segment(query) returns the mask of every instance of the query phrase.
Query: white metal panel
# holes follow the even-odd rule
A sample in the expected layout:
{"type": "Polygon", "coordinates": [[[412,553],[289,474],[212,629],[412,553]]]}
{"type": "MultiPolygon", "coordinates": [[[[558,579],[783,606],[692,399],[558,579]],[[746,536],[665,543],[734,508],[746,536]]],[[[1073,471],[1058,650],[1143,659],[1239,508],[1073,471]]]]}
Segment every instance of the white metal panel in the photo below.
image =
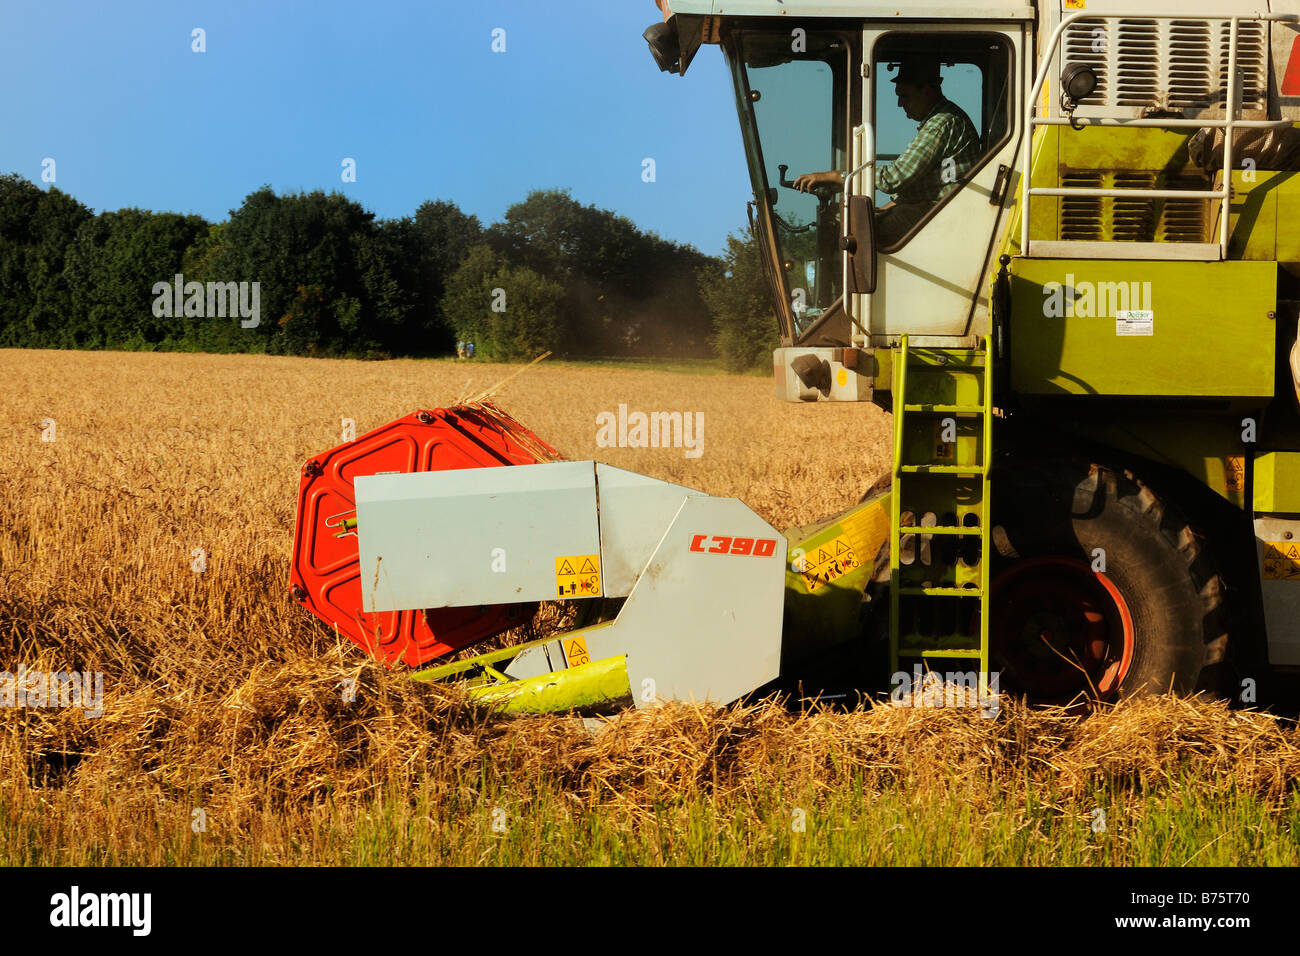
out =
{"type": "Polygon", "coordinates": [[[1166,242],[1124,242],[1068,240],[1062,241],[1030,241],[1028,255],[1035,258],[1092,259],[1131,259],[1201,261],[1218,261],[1220,250],[1218,243],[1166,242]]]}
{"type": "Polygon", "coordinates": [[[674,13],[723,15],[740,17],[747,16],[883,18],[894,20],[906,17],[924,17],[928,19],[973,18],[984,20],[997,19],[1028,19],[1033,17],[1034,6],[1024,0],[1006,0],[992,5],[985,0],[945,0],[932,4],[901,5],[859,0],[723,0],[670,0],[670,6],[674,13]]]}
{"type": "Polygon", "coordinates": [[[556,557],[599,554],[594,462],[586,461],[358,477],[355,482],[363,604],[365,612],[536,601],[556,598],[556,557]],[[504,559],[504,571],[493,571],[493,563],[504,559]]]}
{"type": "Polygon", "coordinates": [[[596,464],[596,475],[599,499],[602,569],[606,593],[612,595],[628,594],[685,498],[701,492],[603,464],[596,464]]]}
{"type": "Polygon", "coordinates": [[[647,694],[650,689],[658,699],[710,701],[721,704],[733,701],[779,676],[786,549],[785,538],[738,500],[696,496],[686,498],[613,624],[586,637],[592,661],[626,653],[630,686],[638,707],[654,704],[647,694]],[[764,557],[690,550],[697,535],[707,535],[705,546],[712,546],[714,536],[775,541],[772,555],[764,557]]]}
{"type": "MultiPolygon", "coordinates": [[[[614,622],[584,635],[591,661],[626,655],[630,686],[637,707],[652,706],[656,700],[695,700],[725,704],[739,698],[779,676],[786,551],[786,539],[738,500],[696,496],[685,498],[614,622]],[[774,541],[773,554],[763,557],[690,549],[698,535],[707,535],[700,547],[716,547],[714,536],[774,541]]],[[[550,672],[560,658],[562,639],[522,651],[505,671],[517,680],[550,672]]]]}
{"type": "Polygon", "coordinates": [[[1261,567],[1261,590],[1266,627],[1269,664],[1276,666],[1280,665],[1295,666],[1300,665],[1300,579],[1281,579],[1267,576],[1263,571],[1263,550],[1266,542],[1300,542],[1300,520],[1276,518],[1262,516],[1255,519],[1257,543],[1257,560],[1261,567]]]}

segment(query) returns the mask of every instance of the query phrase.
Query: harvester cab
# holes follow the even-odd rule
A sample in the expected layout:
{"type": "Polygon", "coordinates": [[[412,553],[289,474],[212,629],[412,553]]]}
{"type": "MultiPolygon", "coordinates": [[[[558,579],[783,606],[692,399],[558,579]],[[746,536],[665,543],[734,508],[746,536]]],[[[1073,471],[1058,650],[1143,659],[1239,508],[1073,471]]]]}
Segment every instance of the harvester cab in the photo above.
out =
{"type": "Polygon", "coordinates": [[[777,397],[791,401],[873,401],[895,415],[890,530],[889,634],[892,661],[960,658],[984,674],[993,661],[1007,686],[1044,700],[1203,686],[1248,696],[1263,671],[1300,666],[1300,478],[1297,349],[1300,241],[1294,225],[1300,163],[1300,3],[1278,0],[1263,10],[1237,0],[1188,0],[1135,10],[1121,0],[950,0],[901,8],[860,0],[668,0],[652,48],[660,69],[683,75],[703,44],[718,44],[730,67],[753,192],[751,221],[783,338],[774,358],[777,397]],[[835,192],[837,245],[826,240],[827,212],[784,189],[787,168],[817,172],[803,181],[835,192]]]}
{"type": "Polygon", "coordinates": [[[682,75],[707,46],[719,46],[730,69],[752,190],[749,213],[783,343],[774,356],[776,395],[787,402],[871,401],[894,414],[890,477],[844,513],[781,534],[741,503],[561,454],[489,402],[421,411],[312,458],[302,471],[291,585],[297,602],[363,648],[426,679],[469,678],[474,694],[514,710],[601,709],[683,698],[725,703],[844,659],[875,669],[858,686],[901,686],[898,677],[943,666],[985,704],[994,688],[1053,703],[1210,686],[1250,704],[1270,672],[1300,665],[1300,424],[1292,368],[1300,311],[1300,61],[1299,0],[1279,0],[1264,12],[1236,0],[1186,0],[1136,12],[1121,0],[941,0],[904,7],[852,0],[657,0],[664,17],[645,33],[659,68],[682,75]],[[527,623],[544,599],[575,611],[571,629],[480,654],[481,642],[527,623]]]}

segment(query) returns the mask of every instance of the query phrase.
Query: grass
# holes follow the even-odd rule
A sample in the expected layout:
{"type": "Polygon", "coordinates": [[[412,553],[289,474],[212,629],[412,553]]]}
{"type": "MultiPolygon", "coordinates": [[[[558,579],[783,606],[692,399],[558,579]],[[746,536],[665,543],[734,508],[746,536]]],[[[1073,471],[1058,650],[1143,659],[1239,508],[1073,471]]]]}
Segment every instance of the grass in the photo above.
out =
{"type": "MultiPolygon", "coordinates": [[[[1300,736],[1274,718],[1202,702],[1152,698],[1086,718],[1007,705],[994,721],[967,711],[886,708],[793,714],[770,702],[718,709],[673,706],[624,714],[596,734],[569,717],[502,718],[466,701],[455,687],[427,687],[379,667],[305,614],[286,596],[299,468],[309,455],[339,443],[341,418],[354,419],[358,434],[418,408],[440,407],[515,370],[477,363],[320,361],[252,356],[0,351],[0,417],[11,426],[0,443],[0,668],[104,673],[104,716],[93,719],[76,710],[0,708],[0,864],[627,864],[1296,864],[1300,736]],[[193,549],[205,549],[207,571],[191,571],[193,549]],[[346,702],[340,686],[355,677],[358,697],[346,702]],[[41,441],[45,420],[56,421],[56,441],[41,441]],[[1106,831],[1093,832],[1095,810],[1105,810],[1106,831]]],[[[765,378],[542,365],[510,381],[493,400],[573,459],[592,458],[720,495],[740,497],[777,528],[804,523],[853,504],[888,465],[889,419],[873,406],[803,406],[774,402],[765,378]],[[597,448],[595,415],[623,403],[640,410],[704,410],[705,455],[687,460],[679,449],[597,448]]]]}

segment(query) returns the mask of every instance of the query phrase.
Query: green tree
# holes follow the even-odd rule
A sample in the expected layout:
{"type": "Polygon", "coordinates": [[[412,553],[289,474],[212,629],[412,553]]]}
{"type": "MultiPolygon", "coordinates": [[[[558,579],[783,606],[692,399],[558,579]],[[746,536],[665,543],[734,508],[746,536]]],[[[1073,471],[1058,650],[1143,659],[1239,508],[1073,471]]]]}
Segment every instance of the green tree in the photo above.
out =
{"type": "Polygon", "coordinates": [[[76,346],[78,336],[86,333],[86,321],[79,315],[66,273],[67,255],[81,226],[94,217],[87,207],[55,187],[45,191],[19,175],[0,175],[0,346],[56,347],[76,346]]]}
{"type": "Polygon", "coordinates": [[[215,244],[202,258],[203,281],[259,282],[261,319],[257,328],[243,330],[238,322],[214,321],[205,326],[207,346],[222,350],[253,350],[287,354],[330,355],[357,354],[377,356],[402,348],[402,331],[410,312],[410,299],[394,276],[395,263],[402,255],[395,230],[380,230],[369,211],[341,194],[318,191],[277,196],[268,186],[250,194],[224,225],[215,244]]]}
{"type": "Polygon", "coordinates": [[[443,201],[425,201],[416,210],[403,244],[403,285],[412,293],[411,339],[407,349],[422,354],[452,351],[456,337],[442,309],[442,300],[448,280],[464,260],[470,248],[483,242],[483,227],[478,219],[461,211],[454,203],[443,201]]]}
{"type": "Polygon", "coordinates": [[[713,346],[728,370],[739,372],[763,366],[770,360],[772,350],[780,345],[777,317],[773,310],[769,288],[763,273],[759,247],[750,229],[742,233],[729,236],[724,265],[701,268],[697,274],[700,292],[713,317],[713,346]]]}
{"type": "Polygon", "coordinates": [[[101,214],[82,223],[69,252],[66,270],[70,289],[76,301],[73,321],[77,347],[149,349],[172,348],[185,339],[192,319],[154,314],[155,284],[162,282],[172,285],[191,249],[207,235],[210,225],[198,215],[185,216],[129,208],[101,214]]]}
{"type": "Polygon", "coordinates": [[[561,335],[560,317],[565,295],[562,285],[525,266],[512,266],[485,244],[470,249],[461,265],[448,281],[441,307],[459,340],[475,342],[476,354],[497,361],[527,360],[556,347],[561,335]]]}
{"type": "Polygon", "coordinates": [[[565,190],[532,191],[525,200],[510,207],[503,220],[486,231],[489,243],[511,263],[522,264],[562,284],[565,291],[563,348],[579,354],[700,355],[708,350],[709,316],[693,277],[698,268],[717,262],[691,247],[678,245],[641,231],[630,220],[607,210],[577,202],[565,190]]]}

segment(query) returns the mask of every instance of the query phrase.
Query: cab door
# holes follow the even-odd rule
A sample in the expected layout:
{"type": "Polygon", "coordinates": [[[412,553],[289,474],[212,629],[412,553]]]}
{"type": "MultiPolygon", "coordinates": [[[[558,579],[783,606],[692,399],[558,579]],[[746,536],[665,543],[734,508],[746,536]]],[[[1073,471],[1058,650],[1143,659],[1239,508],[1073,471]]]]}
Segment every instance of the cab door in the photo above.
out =
{"type": "Polygon", "coordinates": [[[892,197],[874,190],[876,168],[901,154],[918,131],[918,122],[906,118],[890,78],[903,60],[932,57],[938,60],[942,95],[968,115],[980,141],[980,158],[963,174],[945,166],[945,194],[933,201],[921,218],[890,246],[878,247],[878,280],[874,294],[860,297],[856,314],[867,316],[872,346],[888,346],[906,332],[912,344],[972,348],[989,329],[989,305],[985,277],[1005,223],[1007,206],[1014,200],[1015,168],[1022,133],[1028,25],[983,23],[897,24],[864,30],[864,120],[872,126],[871,145],[877,162],[858,178],[857,189],[872,193],[879,211],[892,197]]]}

